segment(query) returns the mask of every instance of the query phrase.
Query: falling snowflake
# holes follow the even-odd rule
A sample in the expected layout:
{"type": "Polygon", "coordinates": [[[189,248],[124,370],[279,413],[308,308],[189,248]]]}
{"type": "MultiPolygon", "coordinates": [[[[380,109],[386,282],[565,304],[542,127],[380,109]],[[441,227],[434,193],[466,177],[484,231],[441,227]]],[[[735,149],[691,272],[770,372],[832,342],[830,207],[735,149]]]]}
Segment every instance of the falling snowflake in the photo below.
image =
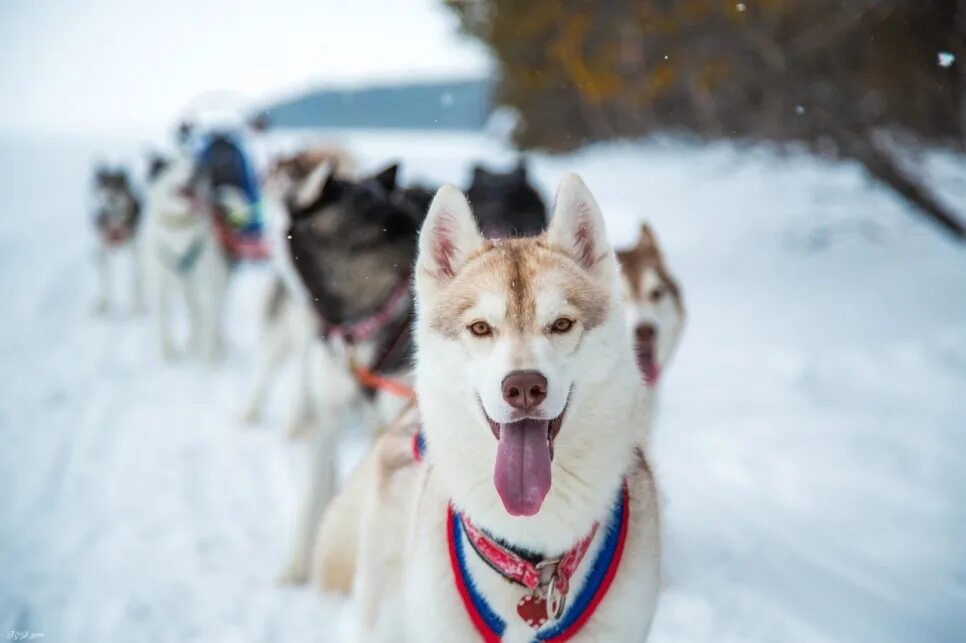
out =
{"type": "Polygon", "coordinates": [[[795,109],[795,110],[797,114],[801,115],[805,114],[806,111],[803,105],[797,105],[795,109]]]}
{"type": "Polygon", "coordinates": [[[664,55],[664,59],[667,60],[669,60],[669,56],[668,55],[664,55]]]}
{"type": "Polygon", "coordinates": [[[939,66],[946,68],[950,67],[954,63],[955,59],[955,55],[948,51],[942,51],[937,54],[938,62],[939,66]]]}
{"type": "Polygon", "coordinates": [[[744,12],[746,9],[746,4],[744,3],[738,3],[734,6],[738,12],[744,12]]]}
{"type": "Polygon", "coordinates": [[[441,95],[440,100],[441,105],[447,107],[452,105],[454,101],[453,96],[451,92],[446,92],[441,95]]]}

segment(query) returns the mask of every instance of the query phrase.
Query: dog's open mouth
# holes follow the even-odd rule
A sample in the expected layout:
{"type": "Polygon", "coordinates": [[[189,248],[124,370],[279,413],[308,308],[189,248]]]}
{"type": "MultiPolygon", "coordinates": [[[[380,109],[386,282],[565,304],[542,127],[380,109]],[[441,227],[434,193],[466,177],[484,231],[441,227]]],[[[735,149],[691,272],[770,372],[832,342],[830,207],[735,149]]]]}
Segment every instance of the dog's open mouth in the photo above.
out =
{"type": "Polygon", "coordinates": [[[638,326],[635,335],[635,354],[637,366],[648,385],[654,385],[660,376],[660,368],[657,357],[657,333],[653,326],[647,325],[638,326]]]}
{"type": "Polygon", "coordinates": [[[532,516],[538,512],[550,488],[551,482],[551,464],[554,441],[561,428],[566,408],[554,419],[539,419],[529,418],[503,424],[493,421],[483,410],[491,429],[498,442],[497,454],[494,469],[494,484],[504,506],[508,513],[515,516],[532,516]]]}

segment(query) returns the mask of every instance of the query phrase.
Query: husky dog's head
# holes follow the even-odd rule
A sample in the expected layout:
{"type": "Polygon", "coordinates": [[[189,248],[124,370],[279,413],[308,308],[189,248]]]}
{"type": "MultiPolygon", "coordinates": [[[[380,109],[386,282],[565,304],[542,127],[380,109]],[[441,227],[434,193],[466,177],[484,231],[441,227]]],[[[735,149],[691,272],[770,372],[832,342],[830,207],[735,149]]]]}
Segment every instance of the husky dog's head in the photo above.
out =
{"type": "Polygon", "coordinates": [[[138,221],[140,206],[127,172],[124,168],[113,169],[102,165],[94,171],[93,192],[95,224],[101,231],[115,236],[122,231],[133,229],[138,221]]]}
{"type": "Polygon", "coordinates": [[[482,233],[488,238],[536,235],[543,231],[546,225],[546,207],[539,193],[529,181],[525,163],[522,159],[515,168],[505,173],[492,171],[480,165],[474,166],[472,182],[466,193],[482,233]]]}
{"type": "Polygon", "coordinates": [[[148,154],[147,165],[146,179],[149,184],[154,182],[171,164],[172,160],[166,156],[155,152],[148,154]]]}
{"type": "Polygon", "coordinates": [[[375,311],[409,274],[416,252],[415,240],[421,218],[417,210],[395,196],[397,166],[393,165],[374,175],[357,181],[345,180],[333,175],[333,167],[329,162],[318,166],[291,196],[287,207],[290,224],[288,231],[288,254],[304,288],[308,300],[323,319],[332,324],[351,322],[375,311]]]}
{"type": "Polygon", "coordinates": [[[421,232],[416,273],[417,321],[417,389],[431,453],[458,505],[507,536],[526,519],[536,528],[519,530],[518,537],[537,546],[567,546],[571,534],[541,534],[550,540],[534,541],[541,517],[566,516],[576,525],[589,514],[608,506],[630,452],[629,410],[642,389],[635,370],[621,308],[619,277],[615,255],[606,239],[603,220],[595,200],[579,177],[569,174],[560,185],[550,226],[544,234],[529,238],[487,240],[478,229],[466,197],[454,187],[444,185],[434,199],[421,232]]]}
{"type": "Polygon", "coordinates": [[[190,158],[184,155],[177,155],[173,158],[155,157],[150,162],[146,203],[151,215],[159,225],[171,230],[192,230],[207,224],[195,206],[194,167],[190,158]]]}
{"type": "Polygon", "coordinates": [[[627,323],[634,337],[635,351],[638,367],[648,384],[654,386],[674,354],[685,322],[685,314],[683,300],[679,287],[667,268],[653,232],[647,224],[642,224],[638,241],[635,247],[616,253],[622,269],[625,307],[627,323]]]}

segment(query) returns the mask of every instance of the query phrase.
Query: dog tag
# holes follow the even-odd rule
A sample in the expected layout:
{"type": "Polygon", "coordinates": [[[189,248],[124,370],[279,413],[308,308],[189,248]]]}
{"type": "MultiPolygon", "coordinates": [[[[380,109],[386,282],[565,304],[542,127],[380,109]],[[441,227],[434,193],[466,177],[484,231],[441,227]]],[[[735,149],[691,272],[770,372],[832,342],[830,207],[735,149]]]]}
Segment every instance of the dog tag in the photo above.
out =
{"type": "Polygon", "coordinates": [[[532,594],[528,594],[521,599],[517,605],[517,612],[526,624],[535,629],[542,627],[548,621],[547,604],[544,598],[532,594]]]}

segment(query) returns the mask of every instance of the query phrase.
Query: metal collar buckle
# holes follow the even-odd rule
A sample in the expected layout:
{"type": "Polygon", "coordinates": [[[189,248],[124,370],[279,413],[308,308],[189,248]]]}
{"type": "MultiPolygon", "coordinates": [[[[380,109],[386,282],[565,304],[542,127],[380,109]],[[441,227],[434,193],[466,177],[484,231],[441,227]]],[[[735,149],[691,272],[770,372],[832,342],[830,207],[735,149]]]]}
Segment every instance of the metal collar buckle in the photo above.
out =
{"type": "Polygon", "coordinates": [[[542,595],[545,599],[548,619],[552,622],[558,621],[564,612],[567,593],[561,590],[558,584],[557,568],[560,562],[561,558],[555,558],[541,561],[535,565],[536,569],[541,572],[546,569],[551,569],[549,577],[544,581],[542,572],[541,575],[541,587],[536,590],[538,594],[542,595]]]}

